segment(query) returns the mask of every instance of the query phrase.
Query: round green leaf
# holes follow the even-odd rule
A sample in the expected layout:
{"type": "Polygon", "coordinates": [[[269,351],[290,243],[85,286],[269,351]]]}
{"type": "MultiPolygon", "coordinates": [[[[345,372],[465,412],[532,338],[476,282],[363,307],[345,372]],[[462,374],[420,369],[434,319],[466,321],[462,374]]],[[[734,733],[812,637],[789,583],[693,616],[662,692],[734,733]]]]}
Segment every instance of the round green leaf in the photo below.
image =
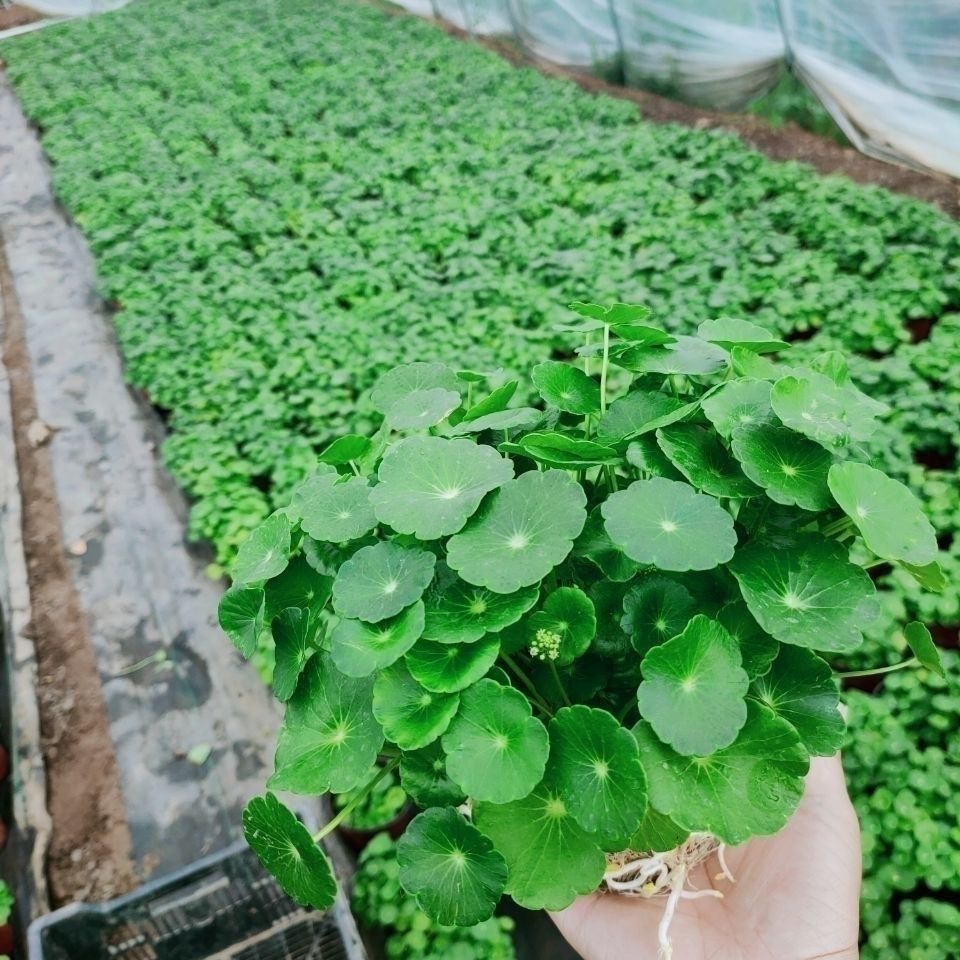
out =
{"type": "Polygon", "coordinates": [[[775,413],[786,426],[807,436],[830,449],[843,446],[854,440],[869,440],[876,428],[876,418],[888,410],[885,404],[877,402],[850,385],[839,386],[823,374],[811,372],[804,376],[786,376],[776,382],[771,392],[771,404],[775,413]]]}
{"type": "Polygon", "coordinates": [[[293,696],[300,676],[309,660],[317,650],[314,645],[318,629],[317,622],[309,611],[298,608],[287,608],[280,613],[273,623],[272,632],[275,644],[275,665],[273,679],[273,691],[278,700],[285,702],[293,696]]]}
{"type": "Polygon", "coordinates": [[[537,587],[528,587],[509,594],[494,593],[486,588],[470,585],[457,578],[448,584],[431,589],[426,596],[426,621],[423,634],[425,639],[449,644],[472,643],[490,632],[498,632],[514,623],[536,603],[539,593],[537,587]]]}
{"type": "Polygon", "coordinates": [[[696,602],[685,586],[667,577],[659,576],[647,576],[631,587],[623,597],[623,616],[620,621],[621,628],[628,635],[635,650],[642,655],[652,647],[680,634],[696,610],[696,602]]]}
{"type": "Polygon", "coordinates": [[[742,600],[737,600],[723,605],[716,618],[739,644],[743,669],[751,680],[768,672],[780,648],[780,644],[761,629],[742,600]]]}
{"type": "Polygon", "coordinates": [[[739,582],[741,592],[753,616],[766,632],[780,642],[822,650],[844,652],[854,649],[862,641],[861,628],[877,615],[876,591],[868,574],[848,559],[847,550],[841,544],[808,534],[791,544],[778,547],[755,541],[738,550],[729,568],[739,582]]]}
{"type": "Polygon", "coordinates": [[[237,586],[244,586],[266,581],[282,573],[287,566],[291,547],[291,523],[284,514],[278,513],[266,519],[253,530],[247,540],[240,546],[233,566],[232,579],[237,586]]]}
{"type": "Polygon", "coordinates": [[[672,819],[656,810],[653,806],[648,804],[644,818],[628,845],[629,849],[638,852],[665,852],[673,850],[686,840],[690,831],[678,826],[672,819]]]}
{"type": "Polygon", "coordinates": [[[218,606],[218,623],[244,658],[249,659],[257,649],[258,639],[263,631],[265,614],[265,601],[264,590],[259,588],[230,587],[223,595],[218,606]]]}
{"type": "Polygon", "coordinates": [[[599,508],[595,508],[590,514],[584,527],[574,546],[574,555],[588,559],[610,580],[617,582],[627,582],[639,571],[639,564],[627,557],[619,546],[613,543],[606,531],[599,508]]]}
{"type": "Polygon", "coordinates": [[[651,564],[663,570],[681,571],[710,569],[731,559],[737,539],[732,518],[712,497],[697,493],[687,484],[656,477],[634,482],[624,490],[611,495],[601,508],[608,534],[624,551],[628,557],[642,564],[651,564]]]}
{"type": "Polygon", "coordinates": [[[674,751],[656,736],[649,724],[640,723],[634,729],[648,776],[651,803],[685,830],[709,832],[726,844],[737,845],[752,837],[775,834],[786,824],[801,800],[809,759],[795,730],[766,707],[750,700],[746,724],[732,745],[709,756],[693,760],[674,751]]]}
{"type": "Polygon", "coordinates": [[[550,775],[569,812],[583,829],[599,836],[604,844],[616,847],[627,844],[643,819],[647,805],[647,785],[635,737],[608,712],[580,705],[560,709],[549,723],[550,749],[550,775]]]}
{"type": "MultiPolygon", "coordinates": [[[[504,410],[516,392],[520,381],[510,380],[490,393],[487,397],[472,406],[464,412],[461,422],[476,420],[504,410]]],[[[458,376],[462,377],[462,371],[458,376]]]]}
{"type": "Polygon", "coordinates": [[[282,611],[291,607],[296,607],[307,611],[316,616],[323,610],[330,598],[332,587],[333,577],[317,573],[304,556],[297,556],[292,559],[287,567],[281,574],[267,582],[265,586],[265,608],[264,619],[269,622],[282,611]]]}
{"type": "Polygon", "coordinates": [[[352,677],[365,677],[392,664],[412,648],[422,634],[425,620],[424,603],[418,600],[395,616],[374,624],[352,619],[342,619],[330,633],[330,655],[340,672],[352,677]]]}
{"type": "Polygon", "coordinates": [[[439,806],[457,806],[466,800],[466,795],[446,774],[446,756],[438,739],[428,746],[418,750],[403,753],[400,762],[401,785],[417,805],[424,808],[439,806]]]}
{"type": "Polygon", "coordinates": [[[636,372],[685,375],[708,375],[722,369],[727,364],[727,356],[723,349],[702,339],[686,336],[677,336],[675,342],[654,348],[642,346],[618,355],[616,363],[636,372]]]}
{"type": "Polygon", "coordinates": [[[780,650],[768,673],[752,682],[750,694],[772,710],[796,730],[804,746],[811,755],[832,756],[843,744],[846,724],[838,708],[839,702],[838,687],[831,666],[811,651],[803,648],[784,645],[780,650]]]}
{"type": "Polygon", "coordinates": [[[936,593],[945,591],[949,583],[939,561],[933,561],[927,564],[919,565],[904,563],[900,564],[906,572],[925,590],[936,593]]]}
{"type": "Polygon", "coordinates": [[[383,733],[372,712],[372,680],[345,677],[327,658],[318,655],[311,658],[292,698],[288,703],[275,757],[275,772],[268,783],[272,788],[301,794],[316,795],[329,791],[345,792],[357,786],[375,763],[384,738],[383,733]]]}
{"type": "Polygon", "coordinates": [[[375,408],[382,414],[387,414],[395,404],[417,391],[436,389],[448,391],[457,391],[457,378],[453,371],[440,363],[415,362],[392,368],[381,375],[371,392],[371,399],[375,408]]]}
{"type": "Polygon", "coordinates": [[[373,714],[382,726],[387,738],[403,750],[414,750],[425,746],[435,740],[447,729],[461,701],[457,693],[432,693],[415,681],[402,659],[379,673],[373,686],[373,714]]]}
{"type": "Polygon", "coordinates": [[[328,467],[323,471],[314,473],[295,489],[292,498],[292,508],[301,519],[301,530],[316,540],[338,543],[358,539],[370,532],[376,526],[376,518],[370,502],[370,489],[366,479],[357,477],[341,478],[333,468],[328,467]]]}
{"type": "Polygon", "coordinates": [[[435,425],[446,419],[448,415],[460,405],[462,399],[457,391],[440,388],[432,388],[415,391],[394,403],[386,413],[385,418],[388,425],[396,430],[413,429],[424,429],[435,425]]]}
{"type": "Polygon", "coordinates": [[[420,909],[436,922],[446,925],[470,926],[490,918],[504,890],[507,878],[507,863],[484,835],[451,807],[429,809],[414,818],[397,844],[397,858],[400,882],[406,891],[414,896],[420,909]]]}
{"type": "Polygon", "coordinates": [[[830,468],[828,479],[829,489],[837,503],[857,527],[867,547],[877,556],[885,559],[902,561],[919,566],[932,562],[936,557],[938,548],[934,529],[922,511],[919,503],[907,487],[874,468],[862,463],[844,462],[830,468]]]}
{"type": "Polygon", "coordinates": [[[540,395],[545,402],[566,412],[583,415],[598,412],[600,408],[600,389],[598,383],[578,368],[566,363],[555,361],[546,361],[533,367],[532,379],[540,395]]]}
{"type": "Polygon", "coordinates": [[[725,383],[702,400],[702,409],[704,414],[722,436],[729,438],[738,427],[761,423],[771,419],[773,415],[770,403],[771,384],[767,380],[741,379],[725,383]]]}
{"type": "Polygon", "coordinates": [[[641,716],[648,721],[659,738],[681,754],[689,756],[704,756],[731,744],[746,721],[747,710],[745,701],[749,680],[741,665],[741,654],[735,639],[718,622],[697,614],[680,635],[648,651],[640,665],[644,680],[638,688],[638,700],[641,716]]]}
{"type": "Polygon", "coordinates": [[[452,644],[421,640],[406,655],[407,667],[416,680],[428,690],[441,693],[457,692],[469,686],[484,676],[494,664],[500,651],[500,641],[496,635],[489,635],[476,642],[465,644],[452,644]]]}
{"type": "Polygon", "coordinates": [[[337,887],[331,865],[306,828],[289,809],[271,793],[251,799],[243,812],[242,823],[245,839],[264,867],[274,878],[288,896],[302,906],[324,911],[334,903],[337,887]]]}
{"type": "Polygon", "coordinates": [[[338,615],[345,618],[376,622],[393,616],[420,599],[433,577],[436,559],[433,554],[423,549],[403,547],[391,542],[380,542],[361,548],[342,564],[335,578],[332,592],[334,608],[338,615]]]}
{"type": "Polygon", "coordinates": [[[613,401],[599,422],[596,437],[598,442],[609,445],[624,444],[633,438],[650,431],[647,425],[682,409],[681,403],[670,395],[657,391],[635,390],[613,401]]]}
{"type": "Polygon", "coordinates": [[[507,442],[500,445],[500,449],[504,452],[518,454],[548,465],[568,469],[579,469],[591,466],[617,462],[620,458],[616,451],[611,447],[587,440],[573,438],[561,433],[538,432],[526,434],[515,443],[507,442]]]}
{"type": "Polygon", "coordinates": [[[933,640],[931,633],[925,625],[914,620],[905,626],[903,632],[905,640],[919,662],[923,666],[942,677],[946,678],[939,651],[933,640]]]}
{"type": "Polygon", "coordinates": [[[530,407],[521,407],[496,412],[478,417],[469,421],[465,419],[450,429],[450,433],[456,436],[473,433],[479,433],[485,430],[501,432],[517,428],[529,428],[539,423],[544,417],[544,412],[530,407]]]}
{"type": "Polygon", "coordinates": [[[511,687],[505,687],[485,678],[462,693],[459,711],[441,740],[447,756],[447,773],[471,798],[502,804],[527,796],[543,777],[549,748],[547,732],[542,723],[532,716],[531,705],[524,695],[511,687]]]}
{"type": "Polygon", "coordinates": [[[742,499],[758,495],[761,490],[744,475],[739,465],[730,455],[715,432],[697,424],[680,423],[659,429],[656,433],[657,441],[664,453],[695,488],[715,497],[742,499]]]}
{"type": "Polygon", "coordinates": [[[478,803],[474,810],[474,821],[479,829],[491,839],[495,847],[505,858],[508,868],[507,892],[518,904],[529,909],[561,910],[570,905],[578,895],[595,892],[606,869],[606,858],[594,838],[581,828],[569,811],[559,790],[545,779],[525,798],[506,804],[478,803]]]}
{"type": "Polygon", "coordinates": [[[569,665],[586,651],[596,633],[597,623],[593,603],[581,589],[574,587],[560,587],[553,591],[544,602],[542,610],[536,612],[528,619],[527,635],[533,640],[542,630],[559,638],[558,654],[554,661],[561,666],[569,665]]]}
{"type": "Polygon", "coordinates": [[[372,448],[372,442],[366,437],[355,434],[349,434],[335,440],[322,451],[318,458],[321,463],[337,466],[360,460],[368,454],[372,448]]]}
{"type": "Polygon", "coordinates": [[[397,442],[385,456],[378,471],[379,483],[373,488],[370,498],[377,519],[400,533],[415,535],[419,540],[431,540],[457,532],[475,511],[486,494],[513,477],[513,464],[489,446],[482,446],[465,439],[447,439],[436,437],[410,437],[397,442]]]}
{"type": "Polygon", "coordinates": [[[768,330],[752,322],[741,319],[724,317],[705,321],[698,328],[697,335],[702,339],[728,350],[738,346],[759,353],[775,352],[789,347],[787,343],[774,337],[768,330]]]}
{"type": "Polygon", "coordinates": [[[628,443],[626,451],[626,458],[628,463],[641,471],[641,480],[647,476],[658,476],[683,482],[684,477],[663,452],[657,442],[655,435],[645,434],[628,443]]]}
{"type": "Polygon", "coordinates": [[[770,498],[778,503],[790,506],[795,505],[811,511],[822,511],[831,505],[831,499],[827,484],[827,475],[833,460],[832,455],[823,447],[785,427],[768,422],[739,427],[734,431],[731,443],[733,452],[748,477],[763,488],[770,498]]]}
{"type": "Polygon", "coordinates": [[[581,532],[586,519],[586,498],[582,487],[567,474],[554,470],[530,472],[506,483],[493,493],[484,508],[471,519],[464,530],[450,538],[447,545],[447,563],[467,582],[501,593],[511,593],[538,582],[569,554],[574,540],[581,532]]]}

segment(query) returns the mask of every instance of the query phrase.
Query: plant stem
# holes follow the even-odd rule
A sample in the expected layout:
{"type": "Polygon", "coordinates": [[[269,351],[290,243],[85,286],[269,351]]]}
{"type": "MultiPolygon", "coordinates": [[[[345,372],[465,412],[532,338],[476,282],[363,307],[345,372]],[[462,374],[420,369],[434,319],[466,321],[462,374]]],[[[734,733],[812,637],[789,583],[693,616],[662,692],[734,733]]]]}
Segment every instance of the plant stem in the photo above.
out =
{"type": "Polygon", "coordinates": [[[573,704],[568,695],[556,665],[554,661],[550,660],[549,663],[551,674],[560,691],[564,703],[568,706],[572,706],[573,704]]]}
{"type": "Polygon", "coordinates": [[[628,700],[624,707],[620,712],[618,716],[618,720],[622,725],[634,708],[638,708],[638,704],[636,700],[628,700]]]}
{"type": "Polygon", "coordinates": [[[529,677],[519,666],[511,656],[505,653],[501,653],[501,657],[520,681],[527,689],[528,693],[541,710],[543,710],[549,717],[553,717],[553,712],[540,695],[535,685],[529,677]]]}
{"type": "Polygon", "coordinates": [[[353,472],[357,477],[361,476],[361,472],[355,460],[350,460],[349,464],[353,472]]]}
{"type": "Polygon", "coordinates": [[[849,517],[845,516],[840,519],[833,522],[824,527],[822,531],[822,535],[828,538],[834,537],[846,531],[851,527],[852,523],[849,517]]]}
{"type": "Polygon", "coordinates": [[[399,765],[399,757],[382,768],[342,810],[328,821],[312,838],[315,843],[319,843],[322,839],[331,833],[358,805],[363,802],[381,780],[399,765]]]}
{"type": "Polygon", "coordinates": [[[606,392],[609,361],[610,333],[610,326],[604,323],[603,330],[603,348],[602,363],[600,377],[600,411],[602,417],[606,410],[606,392]]]}
{"type": "Polygon", "coordinates": [[[856,671],[837,672],[836,675],[842,678],[848,678],[877,676],[894,672],[900,670],[914,667],[919,665],[921,661],[914,657],[899,663],[885,667],[866,670],[856,671]]]}
{"type": "Polygon", "coordinates": [[[883,558],[875,557],[874,559],[861,567],[865,570],[870,570],[883,565],[888,565],[889,561],[883,558]]]}

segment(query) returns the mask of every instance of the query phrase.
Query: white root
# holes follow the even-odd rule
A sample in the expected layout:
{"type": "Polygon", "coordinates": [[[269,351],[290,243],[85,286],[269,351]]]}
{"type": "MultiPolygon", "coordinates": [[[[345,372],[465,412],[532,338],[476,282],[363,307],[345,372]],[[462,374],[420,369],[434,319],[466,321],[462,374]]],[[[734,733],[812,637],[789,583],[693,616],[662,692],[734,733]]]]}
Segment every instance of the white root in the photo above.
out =
{"type": "Polygon", "coordinates": [[[716,854],[721,871],[715,879],[735,880],[725,861],[723,844],[710,834],[695,833],[690,835],[684,843],[670,851],[642,853],[626,851],[608,856],[608,867],[604,877],[604,886],[607,891],[620,895],[667,899],[664,912],[658,927],[659,953],[661,960],[671,960],[673,952],[669,932],[680,901],[712,897],[723,898],[723,892],[714,889],[700,890],[690,885],[690,875],[696,867],[716,854]]]}

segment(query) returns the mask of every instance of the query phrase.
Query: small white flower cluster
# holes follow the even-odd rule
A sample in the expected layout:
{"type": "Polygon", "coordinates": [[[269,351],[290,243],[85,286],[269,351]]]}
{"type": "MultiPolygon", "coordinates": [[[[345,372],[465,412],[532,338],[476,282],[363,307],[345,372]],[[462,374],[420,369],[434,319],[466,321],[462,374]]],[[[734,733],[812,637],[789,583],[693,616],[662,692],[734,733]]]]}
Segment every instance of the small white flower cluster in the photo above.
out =
{"type": "Polygon", "coordinates": [[[535,639],[530,643],[529,652],[532,657],[544,661],[555,661],[559,656],[562,639],[558,633],[542,628],[536,631],[535,639]]]}

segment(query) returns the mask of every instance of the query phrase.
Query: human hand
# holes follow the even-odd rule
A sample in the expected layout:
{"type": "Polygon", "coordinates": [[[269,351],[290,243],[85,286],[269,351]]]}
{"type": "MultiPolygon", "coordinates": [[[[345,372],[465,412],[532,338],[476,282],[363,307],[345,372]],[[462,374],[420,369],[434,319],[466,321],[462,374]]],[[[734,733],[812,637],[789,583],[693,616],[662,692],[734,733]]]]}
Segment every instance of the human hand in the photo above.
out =
{"type": "MultiPolygon", "coordinates": [[[[753,840],[725,851],[725,860],[736,882],[714,879],[721,870],[715,855],[691,873],[691,884],[698,889],[719,889],[724,898],[707,897],[681,901],[670,926],[674,960],[857,960],[861,855],[858,821],[847,793],[839,757],[813,759],[801,805],[786,827],[774,837],[753,840]]],[[[585,960],[654,960],[658,952],[657,928],[664,914],[665,900],[602,894],[579,898],[567,909],[551,916],[563,935],[585,960]]]]}

